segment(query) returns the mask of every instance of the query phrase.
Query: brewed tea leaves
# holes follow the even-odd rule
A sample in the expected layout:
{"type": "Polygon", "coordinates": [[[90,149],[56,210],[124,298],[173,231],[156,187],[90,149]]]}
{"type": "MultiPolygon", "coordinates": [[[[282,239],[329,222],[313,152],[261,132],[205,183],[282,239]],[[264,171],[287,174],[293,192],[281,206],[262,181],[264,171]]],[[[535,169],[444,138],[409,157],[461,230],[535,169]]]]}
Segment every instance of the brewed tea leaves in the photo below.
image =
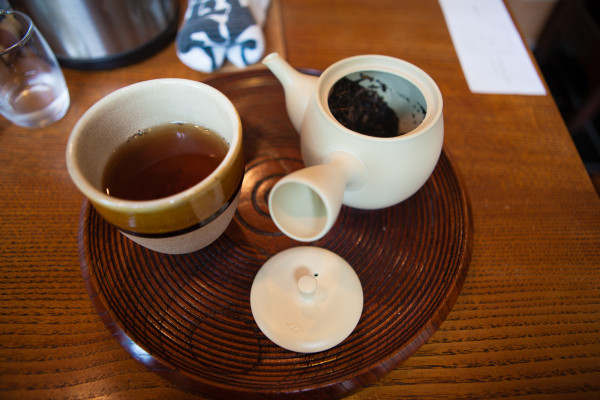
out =
{"type": "MultiPolygon", "coordinates": [[[[337,82],[333,87],[328,97],[328,103],[330,110],[337,121],[347,128],[356,132],[371,136],[382,137],[392,137],[400,135],[398,131],[399,123],[398,117],[379,94],[373,89],[361,86],[358,81],[353,81],[344,77],[337,82]]],[[[367,79],[372,80],[369,76],[363,76],[361,80],[367,79]]],[[[385,85],[381,87],[385,91],[385,85]]]]}

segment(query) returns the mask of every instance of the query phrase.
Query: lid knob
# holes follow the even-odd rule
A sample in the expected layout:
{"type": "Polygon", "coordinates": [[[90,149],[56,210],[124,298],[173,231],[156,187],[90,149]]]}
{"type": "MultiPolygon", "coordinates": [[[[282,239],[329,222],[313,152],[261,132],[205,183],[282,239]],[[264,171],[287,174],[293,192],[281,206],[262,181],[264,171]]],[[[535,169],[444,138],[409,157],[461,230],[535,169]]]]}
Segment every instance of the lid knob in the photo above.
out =
{"type": "Polygon", "coordinates": [[[298,281],[298,288],[301,294],[305,297],[312,297],[318,286],[318,281],[314,275],[303,275],[298,281]]]}

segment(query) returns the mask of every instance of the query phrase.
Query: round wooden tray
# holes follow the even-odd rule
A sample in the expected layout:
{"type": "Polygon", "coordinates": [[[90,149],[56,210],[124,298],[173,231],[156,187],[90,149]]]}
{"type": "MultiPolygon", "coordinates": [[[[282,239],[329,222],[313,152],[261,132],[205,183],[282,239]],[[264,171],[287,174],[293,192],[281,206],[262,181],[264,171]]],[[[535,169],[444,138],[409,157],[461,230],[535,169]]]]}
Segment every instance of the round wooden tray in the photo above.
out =
{"type": "Polygon", "coordinates": [[[238,108],[244,128],[246,173],[237,214],[224,235],[209,247],[195,253],[174,256],[156,253],[136,245],[103,220],[88,203],[84,202],[79,231],[79,248],[84,281],[97,311],[109,329],[132,356],[166,378],[206,395],[217,398],[307,398],[340,397],[373,382],[413,354],[439,327],[455,302],[463,285],[470,260],[473,232],[468,198],[447,154],[443,152],[433,175],[420,191],[399,205],[382,210],[364,211],[343,207],[336,225],[324,238],[313,244],[333,251],[348,261],[360,278],[364,293],[364,306],[361,318],[354,332],[338,346],[320,353],[299,354],[277,347],[262,334],[252,316],[249,299],[253,278],[261,266],[273,255],[285,249],[303,244],[292,240],[280,233],[269,216],[267,201],[269,190],[280,177],[303,166],[299,150],[299,138],[287,118],[281,86],[270,72],[259,70],[217,77],[207,82],[225,93],[238,108]]]}

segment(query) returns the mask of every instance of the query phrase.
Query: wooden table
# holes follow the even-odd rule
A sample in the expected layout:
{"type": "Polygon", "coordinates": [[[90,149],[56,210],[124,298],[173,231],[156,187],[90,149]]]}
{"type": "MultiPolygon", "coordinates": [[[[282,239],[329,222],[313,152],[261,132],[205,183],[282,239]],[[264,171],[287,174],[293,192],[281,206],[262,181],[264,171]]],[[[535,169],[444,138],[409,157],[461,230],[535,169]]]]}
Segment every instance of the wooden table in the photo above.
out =
{"type": "MultiPolygon", "coordinates": [[[[267,29],[281,29],[283,50],[292,66],[322,69],[340,59],[356,54],[381,53],[404,59],[426,70],[437,82],[444,96],[445,148],[460,171],[471,201],[474,229],[473,257],[462,292],[445,322],[413,356],[373,384],[350,395],[349,399],[456,398],[590,399],[600,397],[600,202],[551,97],[472,94],[466,83],[437,0],[376,1],[340,0],[281,0],[276,20],[267,29]]],[[[0,119],[0,399],[120,398],[135,399],[164,398],[195,399],[201,396],[182,389],[140,365],[111,336],[93,308],[81,277],[77,232],[83,198],[68,177],[64,159],[66,140],[77,119],[96,101],[117,88],[149,78],[174,77],[202,80],[210,77],[190,70],[178,61],[172,45],[142,63],[113,70],[92,72],[64,70],[73,103],[65,118],[44,130],[25,130],[0,119]]]]}

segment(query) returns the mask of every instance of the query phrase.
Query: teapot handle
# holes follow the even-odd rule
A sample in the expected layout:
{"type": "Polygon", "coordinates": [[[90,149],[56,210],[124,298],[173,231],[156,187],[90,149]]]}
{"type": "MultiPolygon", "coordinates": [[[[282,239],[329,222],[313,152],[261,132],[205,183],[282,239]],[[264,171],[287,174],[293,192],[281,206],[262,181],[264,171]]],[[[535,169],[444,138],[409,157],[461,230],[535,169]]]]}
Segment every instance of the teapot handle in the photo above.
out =
{"type": "Polygon", "coordinates": [[[344,152],[334,152],[327,156],[324,163],[308,167],[294,172],[281,179],[271,190],[269,198],[269,207],[272,219],[280,230],[288,236],[299,241],[308,242],[320,239],[330,230],[339,215],[345,190],[358,190],[366,182],[366,170],[362,163],[356,157],[344,152]]]}

